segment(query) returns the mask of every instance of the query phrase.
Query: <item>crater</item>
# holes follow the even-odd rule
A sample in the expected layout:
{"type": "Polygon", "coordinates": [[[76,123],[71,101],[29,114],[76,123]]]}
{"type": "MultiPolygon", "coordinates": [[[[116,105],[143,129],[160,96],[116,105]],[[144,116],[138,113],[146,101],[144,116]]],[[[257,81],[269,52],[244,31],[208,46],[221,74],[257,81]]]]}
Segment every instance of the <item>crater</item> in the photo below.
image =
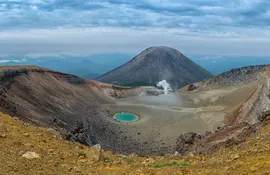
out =
{"type": "Polygon", "coordinates": [[[118,113],[115,113],[113,117],[114,119],[122,123],[131,123],[137,121],[139,118],[136,114],[127,112],[122,112],[118,113]]]}

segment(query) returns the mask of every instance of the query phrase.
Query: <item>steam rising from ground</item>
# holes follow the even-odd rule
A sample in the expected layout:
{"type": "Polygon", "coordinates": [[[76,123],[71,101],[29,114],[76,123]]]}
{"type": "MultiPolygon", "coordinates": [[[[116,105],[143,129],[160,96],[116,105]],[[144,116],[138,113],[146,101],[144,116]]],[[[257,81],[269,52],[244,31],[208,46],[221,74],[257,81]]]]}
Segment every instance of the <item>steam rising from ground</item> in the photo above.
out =
{"type": "Polygon", "coordinates": [[[168,81],[165,80],[163,80],[159,82],[158,81],[157,86],[164,89],[164,93],[167,94],[168,94],[168,91],[171,90],[170,84],[166,82],[168,81]]]}

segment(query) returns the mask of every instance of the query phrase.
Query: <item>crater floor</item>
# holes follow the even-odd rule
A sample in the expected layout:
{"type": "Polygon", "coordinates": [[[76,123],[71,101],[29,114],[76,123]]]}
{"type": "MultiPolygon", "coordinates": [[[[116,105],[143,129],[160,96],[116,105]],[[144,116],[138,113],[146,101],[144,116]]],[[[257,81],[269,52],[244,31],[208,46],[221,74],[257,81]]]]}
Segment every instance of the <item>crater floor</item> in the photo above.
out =
{"type": "Polygon", "coordinates": [[[155,147],[159,150],[165,149],[168,153],[173,152],[177,138],[181,133],[194,132],[202,133],[208,131],[215,131],[218,126],[224,126],[224,118],[228,112],[232,110],[243,101],[247,100],[252,93],[256,90],[257,85],[252,83],[244,86],[234,87],[224,87],[197,92],[178,92],[170,94],[157,96],[149,96],[145,95],[118,99],[116,104],[103,104],[104,108],[112,114],[124,111],[136,114],[141,117],[138,121],[131,123],[120,123],[109,117],[110,122],[117,124],[121,129],[123,134],[129,137],[135,138],[135,142],[149,144],[153,147],[155,147]]]}

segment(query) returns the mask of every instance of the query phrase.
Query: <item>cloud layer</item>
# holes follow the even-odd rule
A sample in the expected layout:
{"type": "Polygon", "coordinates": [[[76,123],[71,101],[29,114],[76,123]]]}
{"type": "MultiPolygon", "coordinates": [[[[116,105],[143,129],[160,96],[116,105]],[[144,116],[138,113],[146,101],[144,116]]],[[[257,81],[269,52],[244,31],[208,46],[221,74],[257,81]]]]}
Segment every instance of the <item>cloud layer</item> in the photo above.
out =
{"type": "MultiPolygon", "coordinates": [[[[128,0],[31,0],[0,0],[0,43],[9,42],[30,42],[40,39],[45,42],[76,42],[83,43],[88,42],[82,38],[99,35],[102,30],[106,36],[99,37],[97,41],[100,44],[109,44],[107,37],[115,39],[118,35],[120,44],[130,42],[135,44],[139,44],[143,41],[137,42],[136,37],[145,34],[151,34],[181,37],[185,40],[194,39],[207,39],[212,38],[212,44],[217,38],[221,38],[219,42],[224,42],[224,38],[231,40],[236,39],[243,42],[251,39],[255,42],[266,42],[265,40],[270,39],[270,1],[266,0],[165,0],[138,0],[134,1],[128,0]],[[42,38],[42,31],[46,38],[42,38]],[[128,41],[124,36],[128,36],[128,41]],[[73,38],[68,35],[72,34],[73,38]],[[132,33],[137,32],[137,35],[132,33]]],[[[156,44],[154,40],[148,44],[156,44]]],[[[163,42],[159,40],[158,44],[163,42]]]]}
{"type": "Polygon", "coordinates": [[[48,28],[68,26],[79,27],[133,27],[176,28],[185,28],[192,31],[211,30],[215,27],[217,29],[232,27],[250,27],[269,26],[270,22],[270,1],[264,0],[185,0],[181,1],[177,0],[138,0],[134,1],[126,0],[40,0],[2,0],[0,3],[0,22],[1,30],[24,28],[48,28]]]}

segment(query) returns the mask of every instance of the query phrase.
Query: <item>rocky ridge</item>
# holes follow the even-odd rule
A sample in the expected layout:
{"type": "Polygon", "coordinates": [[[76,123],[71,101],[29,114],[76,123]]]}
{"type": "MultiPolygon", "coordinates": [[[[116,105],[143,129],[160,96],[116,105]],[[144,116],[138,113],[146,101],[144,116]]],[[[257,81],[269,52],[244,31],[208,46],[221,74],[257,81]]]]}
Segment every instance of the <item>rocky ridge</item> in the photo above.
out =
{"type": "Polygon", "coordinates": [[[104,105],[115,104],[115,98],[119,98],[127,96],[137,95],[142,92],[142,88],[129,88],[107,84],[85,79],[75,76],[35,66],[0,67],[0,73],[1,77],[0,82],[0,111],[19,118],[21,120],[35,125],[49,127],[61,132],[67,140],[74,141],[90,146],[97,144],[101,144],[104,149],[120,153],[130,153],[135,152],[141,154],[150,154],[154,150],[156,154],[160,154],[164,152],[164,146],[153,141],[141,140],[131,137],[129,127],[113,120],[113,114],[103,107],[104,105]],[[146,142],[149,146],[144,148],[146,142]]]}
{"type": "Polygon", "coordinates": [[[213,77],[206,80],[195,83],[190,84],[183,88],[183,89],[187,89],[189,91],[200,90],[214,88],[222,86],[229,86],[244,85],[249,83],[255,81],[259,80],[263,75],[266,70],[267,70],[269,66],[267,65],[259,65],[257,66],[250,66],[233,69],[229,71],[213,77]]]}
{"type": "Polygon", "coordinates": [[[209,154],[214,152],[221,148],[225,148],[235,144],[238,144],[245,141],[248,136],[253,135],[264,125],[265,120],[270,113],[270,66],[266,65],[254,66],[236,69],[222,74],[208,80],[190,85],[184,90],[195,91],[202,91],[206,89],[217,88],[221,86],[233,86],[247,84],[255,81],[258,85],[257,89],[251,96],[232,111],[229,112],[225,118],[226,125],[222,127],[219,127],[215,133],[190,133],[182,134],[178,139],[176,149],[180,154],[186,155],[191,152],[194,154],[209,154]]]}

